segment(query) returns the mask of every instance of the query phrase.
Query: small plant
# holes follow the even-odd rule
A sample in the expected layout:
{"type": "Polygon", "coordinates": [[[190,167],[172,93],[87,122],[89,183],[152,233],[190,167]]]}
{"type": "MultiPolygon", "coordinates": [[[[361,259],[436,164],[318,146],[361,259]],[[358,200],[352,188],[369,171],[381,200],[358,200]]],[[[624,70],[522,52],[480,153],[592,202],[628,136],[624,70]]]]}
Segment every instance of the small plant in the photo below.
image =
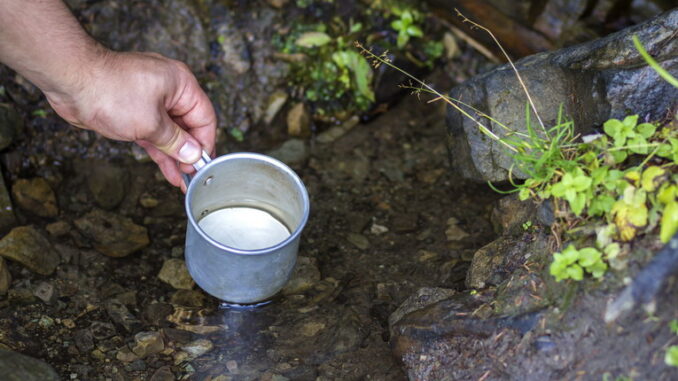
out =
{"type": "Polygon", "coordinates": [[[602,253],[596,249],[591,247],[578,250],[574,245],[570,245],[560,253],[555,253],[553,262],[550,267],[550,273],[559,281],[566,279],[582,280],[584,275],[584,271],[591,274],[594,278],[599,278],[604,274],[607,269],[607,265],[602,259],[602,253]]]}
{"type": "Polygon", "coordinates": [[[533,225],[531,220],[528,220],[522,224],[522,227],[524,231],[528,231],[533,225]]]}
{"type": "Polygon", "coordinates": [[[422,37],[423,33],[420,27],[415,24],[421,17],[419,13],[411,9],[401,10],[396,8],[394,12],[399,18],[395,20],[391,23],[391,27],[398,32],[397,43],[397,47],[402,49],[406,46],[411,37],[422,37]]]}

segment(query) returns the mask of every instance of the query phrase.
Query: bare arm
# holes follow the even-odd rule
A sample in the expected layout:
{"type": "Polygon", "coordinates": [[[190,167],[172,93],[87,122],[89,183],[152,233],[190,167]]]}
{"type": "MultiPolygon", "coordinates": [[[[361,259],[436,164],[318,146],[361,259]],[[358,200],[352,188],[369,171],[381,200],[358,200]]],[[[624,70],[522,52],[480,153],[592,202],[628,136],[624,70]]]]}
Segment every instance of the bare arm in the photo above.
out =
{"type": "Polygon", "coordinates": [[[146,149],[151,157],[160,167],[167,180],[178,187],[182,185],[178,160],[186,173],[192,171],[190,165],[199,159],[201,147],[213,154],[216,125],[216,116],[209,100],[186,65],[153,53],[121,53],[108,50],[89,37],[61,0],[1,0],[0,5],[0,61],[11,67],[41,89],[56,112],[70,123],[78,127],[93,130],[109,138],[126,141],[134,141],[146,149]]]}

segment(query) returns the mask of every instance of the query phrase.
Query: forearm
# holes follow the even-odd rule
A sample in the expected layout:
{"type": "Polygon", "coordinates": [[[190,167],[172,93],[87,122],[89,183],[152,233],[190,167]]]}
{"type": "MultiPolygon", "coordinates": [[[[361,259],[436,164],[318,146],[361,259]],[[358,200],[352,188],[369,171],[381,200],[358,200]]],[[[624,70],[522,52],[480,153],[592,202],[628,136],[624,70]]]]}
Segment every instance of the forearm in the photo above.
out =
{"type": "Polygon", "coordinates": [[[97,57],[104,51],[82,28],[62,0],[1,0],[0,5],[0,61],[17,71],[45,92],[58,96],[66,96],[77,92],[84,84],[88,70],[97,61],[97,57]]]}

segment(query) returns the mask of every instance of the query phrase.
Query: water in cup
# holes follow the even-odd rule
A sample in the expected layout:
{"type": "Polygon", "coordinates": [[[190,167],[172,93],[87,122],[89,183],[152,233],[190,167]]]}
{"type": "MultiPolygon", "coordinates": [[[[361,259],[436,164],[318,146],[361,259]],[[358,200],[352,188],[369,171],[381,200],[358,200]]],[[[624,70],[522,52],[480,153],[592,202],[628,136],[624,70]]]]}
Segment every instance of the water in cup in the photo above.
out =
{"type": "Polygon", "coordinates": [[[245,206],[229,207],[213,211],[199,220],[198,225],[208,236],[222,244],[229,247],[242,250],[256,250],[271,247],[283,241],[290,236],[291,232],[284,224],[270,213],[264,210],[245,206]]]}

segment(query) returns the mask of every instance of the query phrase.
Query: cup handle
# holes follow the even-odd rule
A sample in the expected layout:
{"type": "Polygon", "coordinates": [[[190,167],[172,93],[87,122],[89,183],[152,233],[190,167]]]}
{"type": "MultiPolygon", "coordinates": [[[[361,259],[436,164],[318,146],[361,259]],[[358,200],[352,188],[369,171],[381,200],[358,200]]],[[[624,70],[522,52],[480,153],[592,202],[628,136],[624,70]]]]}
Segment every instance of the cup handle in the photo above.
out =
{"type": "MultiPolygon", "coordinates": [[[[198,161],[193,164],[194,170],[198,171],[211,161],[209,154],[205,151],[203,149],[201,157],[198,161]]],[[[191,176],[187,174],[183,173],[182,174],[182,175],[184,182],[187,188],[189,185],[191,180],[191,176]]]]}

